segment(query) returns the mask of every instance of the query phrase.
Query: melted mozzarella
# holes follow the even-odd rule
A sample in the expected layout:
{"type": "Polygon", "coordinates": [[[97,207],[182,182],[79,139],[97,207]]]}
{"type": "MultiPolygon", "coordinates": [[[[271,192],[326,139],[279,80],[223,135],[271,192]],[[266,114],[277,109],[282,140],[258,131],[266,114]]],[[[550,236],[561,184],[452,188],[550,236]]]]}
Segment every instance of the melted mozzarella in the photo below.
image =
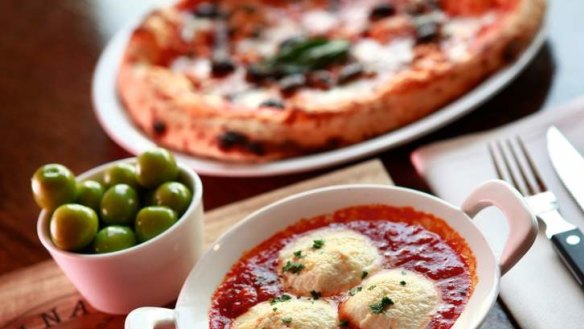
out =
{"type": "Polygon", "coordinates": [[[375,85],[372,80],[360,79],[343,86],[336,86],[333,88],[328,90],[308,89],[300,91],[295,101],[303,106],[304,109],[309,112],[314,108],[316,108],[320,111],[324,111],[328,108],[331,112],[340,109],[334,105],[366,98],[374,95],[375,85]]]}
{"type": "Polygon", "coordinates": [[[310,32],[317,35],[324,34],[329,31],[336,27],[340,23],[337,17],[332,13],[328,11],[322,10],[313,10],[304,14],[302,18],[301,25],[305,28],[310,32]]]}
{"type": "Polygon", "coordinates": [[[229,95],[235,95],[247,92],[250,88],[250,84],[246,81],[245,76],[246,73],[244,67],[238,67],[233,73],[221,79],[209,79],[203,82],[207,84],[201,88],[208,93],[222,96],[229,95]]]}
{"type": "Polygon", "coordinates": [[[241,105],[250,108],[254,108],[258,107],[265,101],[269,99],[279,99],[279,93],[270,90],[264,89],[252,89],[254,90],[249,90],[236,95],[232,99],[232,103],[241,105]]]}
{"type": "Polygon", "coordinates": [[[333,229],[327,228],[310,232],[287,245],[279,254],[279,260],[281,267],[283,284],[286,289],[302,296],[310,296],[313,291],[319,292],[324,296],[329,296],[345,291],[361,282],[364,272],[372,273],[380,268],[381,258],[377,249],[372,244],[368,237],[354,231],[346,229],[333,229]],[[302,269],[298,272],[284,271],[286,264],[301,264],[302,269]],[[322,241],[323,245],[319,248],[315,247],[315,241],[322,241]]]}
{"type": "Polygon", "coordinates": [[[278,23],[269,26],[262,30],[261,36],[259,38],[251,39],[243,39],[236,44],[236,52],[243,54],[252,52],[256,53],[262,57],[270,57],[277,53],[280,44],[285,40],[299,35],[302,31],[299,30],[297,23],[289,19],[281,17],[275,17],[278,23]]]}
{"type": "Polygon", "coordinates": [[[369,16],[371,8],[378,2],[375,0],[370,0],[366,1],[348,1],[343,4],[343,10],[340,12],[338,14],[342,23],[342,27],[354,35],[358,34],[365,30],[369,24],[369,16]]]}
{"type": "Polygon", "coordinates": [[[353,56],[360,62],[364,64],[369,69],[382,72],[387,71],[394,71],[412,62],[414,57],[413,51],[414,41],[412,38],[401,38],[384,45],[372,39],[363,39],[354,44],[351,51],[353,56]]]}
{"type": "Polygon", "coordinates": [[[470,56],[469,47],[472,43],[472,40],[479,34],[480,30],[494,23],[496,19],[496,15],[493,11],[480,17],[451,17],[443,27],[443,34],[449,37],[442,45],[443,50],[451,61],[460,61],[465,59],[470,56]]]}
{"type": "Polygon", "coordinates": [[[183,23],[180,32],[182,39],[187,42],[193,40],[196,35],[199,31],[209,31],[213,29],[213,22],[211,19],[201,18],[195,16],[189,13],[183,13],[182,16],[183,23]]]}
{"type": "Polygon", "coordinates": [[[211,64],[208,59],[200,58],[192,58],[184,56],[179,56],[171,63],[170,67],[172,71],[176,72],[189,74],[198,79],[204,79],[209,77],[211,72],[211,64]]]}
{"type": "Polygon", "coordinates": [[[380,328],[397,329],[421,329],[426,328],[432,316],[436,311],[440,301],[440,295],[433,282],[421,275],[416,273],[399,269],[396,269],[377,273],[368,280],[351,296],[341,305],[340,311],[343,316],[347,316],[350,323],[361,329],[376,329],[380,328]],[[389,298],[392,303],[382,304],[383,298],[389,298]]]}
{"type": "Polygon", "coordinates": [[[256,305],[235,320],[231,327],[233,329],[259,329],[263,328],[276,329],[338,329],[338,319],[336,309],[327,302],[320,300],[297,299],[296,296],[289,300],[271,304],[267,301],[256,305]]]}
{"type": "Polygon", "coordinates": [[[480,29],[495,22],[496,18],[496,14],[492,12],[479,17],[452,17],[448,20],[443,28],[443,32],[447,35],[462,39],[466,39],[471,38],[476,36],[480,29]]]}
{"type": "Polygon", "coordinates": [[[256,53],[262,57],[270,57],[276,52],[278,44],[274,43],[275,42],[270,42],[264,39],[243,39],[236,44],[236,49],[237,53],[243,54],[250,53],[256,53]]]}

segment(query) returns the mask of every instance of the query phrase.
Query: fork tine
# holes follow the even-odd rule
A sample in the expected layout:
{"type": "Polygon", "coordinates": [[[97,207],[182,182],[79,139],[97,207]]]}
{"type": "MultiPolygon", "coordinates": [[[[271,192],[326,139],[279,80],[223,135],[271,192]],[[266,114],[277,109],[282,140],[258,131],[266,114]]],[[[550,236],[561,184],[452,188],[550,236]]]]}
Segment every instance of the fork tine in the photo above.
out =
{"type": "Polygon", "coordinates": [[[524,195],[530,195],[530,192],[524,179],[524,177],[521,173],[521,169],[518,164],[514,157],[511,145],[508,139],[504,141],[500,141],[498,144],[502,157],[510,176],[514,186],[524,195]]]}
{"type": "Polygon", "coordinates": [[[517,169],[513,166],[514,161],[511,161],[511,157],[508,153],[509,151],[503,142],[498,141],[488,146],[494,163],[498,178],[508,182],[521,192],[522,194],[527,195],[526,193],[528,192],[521,177],[517,173],[517,169]]]}
{"type": "Polygon", "coordinates": [[[529,165],[527,158],[527,154],[524,149],[520,145],[520,140],[519,136],[515,136],[513,139],[507,140],[508,147],[511,155],[514,161],[517,166],[519,174],[522,178],[522,180],[525,184],[526,189],[528,193],[527,195],[533,195],[537,193],[541,192],[535,182],[534,174],[531,167],[529,165]]]}
{"type": "Polygon", "coordinates": [[[528,151],[523,140],[518,136],[517,139],[517,143],[525,159],[525,163],[532,175],[531,179],[531,183],[534,189],[537,193],[543,192],[547,190],[546,184],[542,181],[541,177],[542,177],[539,171],[535,165],[532,157],[528,151]]]}
{"type": "Polygon", "coordinates": [[[546,191],[547,189],[541,178],[541,176],[536,167],[532,158],[520,136],[516,136],[513,138],[493,142],[487,146],[496,171],[498,178],[506,181],[510,183],[524,195],[532,195],[546,191]]]}
{"type": "Polygon", "coordinates": [[[488,149],[490,156],[491,159],[495,169],[496,174],[498,179],[504,180],[506,181],[507,180],[504,174],[503,173],[504,169],[504,165],[501,165],[501,163],[494,146],[492,142],[488,144],[488,149]]]}

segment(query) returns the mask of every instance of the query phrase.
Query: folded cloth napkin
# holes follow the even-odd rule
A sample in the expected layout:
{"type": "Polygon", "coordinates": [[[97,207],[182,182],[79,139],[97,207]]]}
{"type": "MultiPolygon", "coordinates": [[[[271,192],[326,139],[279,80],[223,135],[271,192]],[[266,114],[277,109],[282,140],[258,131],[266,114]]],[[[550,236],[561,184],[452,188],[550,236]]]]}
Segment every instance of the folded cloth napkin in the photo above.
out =
{"type": "MultiPolygon", "coordinates": [[[[559,200],[560,210],[566,219],[584,229],[584,212],[578,208],[553,171],[546,149],[545,134],[547,127],[554,124],[564,133],[580,152],[584,153],[584,98],[568,105],[542,111],[518,121],[489,132],[475,134],[432,144],[416,150],[411,157],[417,170],[425,179],[435,194],[454,204],[461,204],[470,191],[485,180],[496,178],[496,173],[487,148],[490,141],[521,136],[547,187],[555,193],[559,200]]],[[[500,296],[522,328],[535,329],[584,329],[584,292],[554,251],[550,242],[541,231],[532,249],[502,278],[500,296]]],[[[500,212],[494,209],[488,209],[477,216],[477,225],[484,232],[496,253],[501,252],[508,230],[500,212]]]]}

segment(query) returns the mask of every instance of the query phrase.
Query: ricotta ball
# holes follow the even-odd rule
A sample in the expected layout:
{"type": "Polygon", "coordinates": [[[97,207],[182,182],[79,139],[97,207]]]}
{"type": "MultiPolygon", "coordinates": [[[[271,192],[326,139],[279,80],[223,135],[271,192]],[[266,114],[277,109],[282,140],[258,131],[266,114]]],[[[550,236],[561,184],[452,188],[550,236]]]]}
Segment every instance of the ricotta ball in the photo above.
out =
{"type": "Polygon", "coordinates": [[[234,321],[231,327],[233,329],[256,329],[260,328],[279,329],[338,329],[339,324],[338,320],[337,311],[330,303],[322,300],[302,299],[291,297],[290,299],[276,302],[272,301],[268,301],[260,303],[254,306],[234,321]]]}
{"type": "Polygon", "coordinates": [[[366,281],[360,286],[352,289],[347,300],[341,304],[339,311],[342,320],[347,320],[353,327],[361,329],[419,329],[426,328],[432,316],[436,311],[441,301],[441,297],[433,282],[421,275],[413,272],[398,269],[379,272],[366,281]]]}
{"type": "Polygon", "coordinates": [[[316,294],[323,296],[329,296],[341,293],[360,283],[365,278],[380,269],[382,259],[378,250],[372,243],[369,238],[353,230],[325,228],[311,231],[293,241],[280,251],[279,258],[282,283],[286,290],[301,296],[310,296],[316,294]]]}

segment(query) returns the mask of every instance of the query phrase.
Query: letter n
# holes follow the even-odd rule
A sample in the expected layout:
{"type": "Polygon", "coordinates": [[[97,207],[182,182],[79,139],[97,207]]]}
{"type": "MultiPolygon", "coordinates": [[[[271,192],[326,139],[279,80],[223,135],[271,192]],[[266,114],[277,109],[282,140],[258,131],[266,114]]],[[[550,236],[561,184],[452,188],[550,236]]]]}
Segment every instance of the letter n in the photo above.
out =
{"type": "Polygon", "coordinates": [[[62,321],[61,320],[58,313],[57,312],[55,307],[48,312],[42,313],[41,316],[46,326],[45,328],[49,328],[60,323],[62,321]]]}

